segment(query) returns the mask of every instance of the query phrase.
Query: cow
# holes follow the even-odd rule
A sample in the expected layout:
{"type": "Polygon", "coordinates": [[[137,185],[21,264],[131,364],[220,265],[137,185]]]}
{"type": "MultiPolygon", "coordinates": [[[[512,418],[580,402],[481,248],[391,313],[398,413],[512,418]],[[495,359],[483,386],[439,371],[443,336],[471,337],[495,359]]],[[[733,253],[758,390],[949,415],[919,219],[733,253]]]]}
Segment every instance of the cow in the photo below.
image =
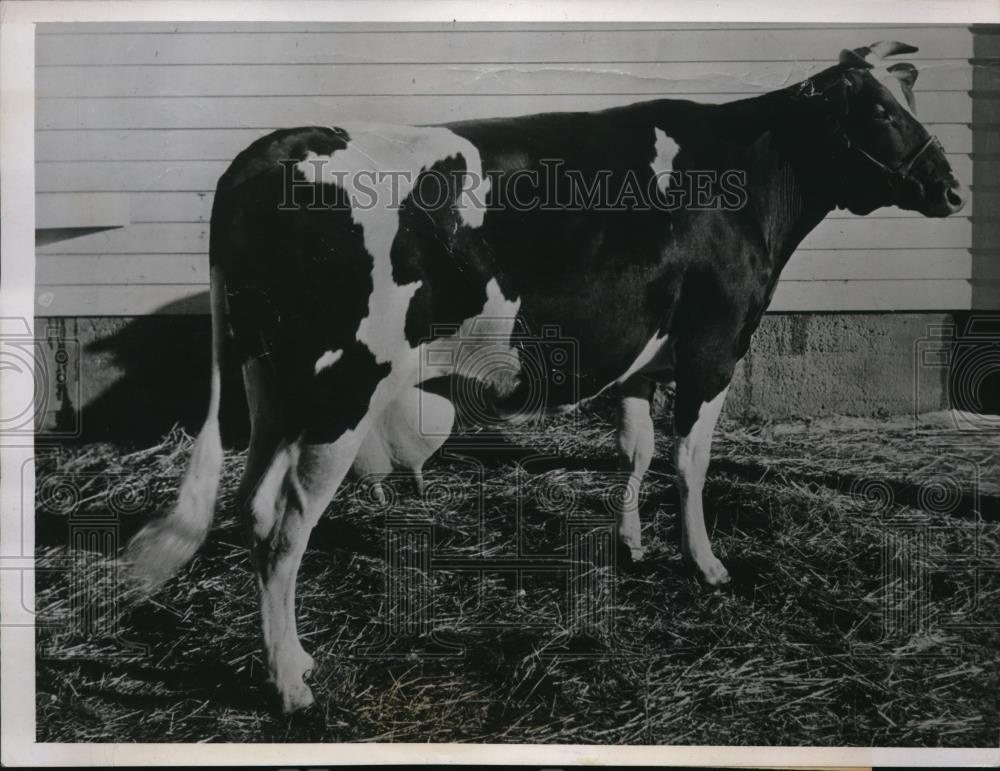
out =
{"type": "MultiPolygon", "coordinates": [[[[246,515],[258,588],[268,675],[286,714],[314,701],[306,679],[315,664],[297,637],[295,581],[310,532],[352,467],[377,476],[402,466],[419,478],[421,466],[450,430],[455,411],[449,398],[420,388],[434,378],[470,377],[489,393],[498,414],[511,416],[533,388],[553,410],[612,389],[620,396],[617,447],[634,493],[651,463],[654,443],[650,404],[656,382],[674,382],[675,461],[680,495],[683,555],[703,582],[714,587],[730,580],[706,533],[702,495],[714,429],[734,372],[775,291],[781,271],[803,238],[836,207],[861,215],[893,205],[935,218],[960,211],[967,198],[939,143],[914,116],[915,66],[886,59],[917,50],[903,43],[884,41],[841,53],[838,63],[797,84],[751,98],[715,105],[663,98],[591,112],[562,112],[421,126],[312,126],[276,131],[241,151],[219,180],[213,206],[210,239],[212,371],[209,408],[172,511],[148,524],[131,542],[125,559],[147,588],[154,588],[194,555],[211,526],[223,459],[219,427],[222,351],[227,339],[239,347],[251,418],[251,441],[237,500],[246,515]],[[550,327],[575,344],[576,360],[570,373],[524,367],[524,338],[550,327]]],[[[637,494],[623,495],[616,528],[622,545],[635,558],[643,557],[637,494]]]]}

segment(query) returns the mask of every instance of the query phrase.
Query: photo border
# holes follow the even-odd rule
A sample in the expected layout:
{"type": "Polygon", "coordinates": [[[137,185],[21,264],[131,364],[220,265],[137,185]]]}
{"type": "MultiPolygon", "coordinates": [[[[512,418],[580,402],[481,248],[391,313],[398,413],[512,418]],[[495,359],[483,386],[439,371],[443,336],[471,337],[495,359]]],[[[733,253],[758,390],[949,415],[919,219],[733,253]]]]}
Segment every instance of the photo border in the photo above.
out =
{"type": "MultiPolygon", "coordinates": [[[[218,1],[49,2],[28,0],[0,5],[0,182],[2,281],[0,288],[0,317],[34,320],[34,250],[35,24],[45,22],[249,22],[623,22],[816,22],[845,24],[1000,23],[1000,4],[990,0],[793,1],[778,3],[660,1],[560,0],[446,0],[218,1]]],[[[1000,749],[625,746],[418,744],[191,744],[35,743],[35,635],[30,621],[34,598],[34,524],[30,517],[21,523],[22,481],[31,488],[23,491],[23,500],[33,509],[34,467],[21,476],[20,467],[31,462],[33,447],[4,447],[0,453],[0,687],[0,740],[4,765],[235,764],[493,764],[568,765],[582,764],[795,765],[1000,765],[1000,749]]],[[[31,373],[10,374],[0,373],[0,398],[28,404],[33,388],[31,373]]]]}

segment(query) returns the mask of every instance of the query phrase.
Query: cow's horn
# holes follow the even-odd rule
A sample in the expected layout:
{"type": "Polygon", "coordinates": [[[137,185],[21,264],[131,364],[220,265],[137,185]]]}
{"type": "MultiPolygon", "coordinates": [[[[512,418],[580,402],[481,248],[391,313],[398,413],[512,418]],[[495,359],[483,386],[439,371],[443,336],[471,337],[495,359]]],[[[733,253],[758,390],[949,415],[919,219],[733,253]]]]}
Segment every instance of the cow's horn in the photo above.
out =
{"type": "Polygon", "coordinates": [[[857,53],[870,63],[895,55],[914,53],[918,51],[917,47],[897,41],[878,41],[864,48],[856,49],[857,53]]]}

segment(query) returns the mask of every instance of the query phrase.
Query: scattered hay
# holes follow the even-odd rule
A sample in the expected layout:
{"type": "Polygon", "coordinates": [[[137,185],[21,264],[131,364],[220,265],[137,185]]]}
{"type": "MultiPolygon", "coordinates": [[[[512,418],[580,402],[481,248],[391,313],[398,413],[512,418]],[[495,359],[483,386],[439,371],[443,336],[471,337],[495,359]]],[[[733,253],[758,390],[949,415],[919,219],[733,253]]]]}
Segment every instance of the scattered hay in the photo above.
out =
{"type": "Polygon", "coordinates": [[[375,505],[363,483],[349,483],[315,531],[299,577],[300,635],[320,665],[312,678],[318,706],[308,714],[281,720],[270,712],[258,639],[257,594],[232,502],[244,453],[227,452],[216,526],[193,563],[148,602],[134,603],[121,584],[112,550],[67,548],[70,526],[84,515],[114,520],[119,542],[173,497],[193,439],[177,430],[155,448],[125,451],[106,443],[71,448],[38,460],[38,724],[39,741],[433,741],[904,746],[994,746],[1000,711],[996,651],[1000,636],[1000,525],[981,515],[996,492],[997,437],[871,422],[722,427],[706,492],[716,548],[735,576],[730,591],[705,591],[681,568],[668,435],[662,436],[641,504],[650,556],[640,565],[586,566],[581,574],[600,601],[582,616],[566,600],[564,575],[543,570],[469,572],[462,560],[513,557],[530,547],[539,564],[568,558],[566,524],[578,516],[608,523],[617,483],[613,430],[598,411],[453,445],[427,470],[428,494],[417,500],[406,479],[392,480],[386,505],[375,505]],[[424,593],[434,622],[386,648],[378,646],[397,607],[386,592],[386,520],[433,533],[436,569],[430,578],[415,567],[403,575],[424,593]]]}

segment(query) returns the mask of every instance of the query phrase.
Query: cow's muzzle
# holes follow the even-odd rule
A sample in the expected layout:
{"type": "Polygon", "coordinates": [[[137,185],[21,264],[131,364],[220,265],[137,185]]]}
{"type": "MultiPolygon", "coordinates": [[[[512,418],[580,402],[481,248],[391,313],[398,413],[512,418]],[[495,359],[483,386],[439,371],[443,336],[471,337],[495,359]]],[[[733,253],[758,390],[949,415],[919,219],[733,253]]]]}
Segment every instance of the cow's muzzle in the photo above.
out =
{"type": "Polygon", "coordinates": [[[935,186],[931,189],[931,194],[927,196],[922,212],[927,216],[938,217],[946,217],[957,213],[965,207],[968,197],[968,191],[957,179],[951,178],[950,180],[935,186]]]}

